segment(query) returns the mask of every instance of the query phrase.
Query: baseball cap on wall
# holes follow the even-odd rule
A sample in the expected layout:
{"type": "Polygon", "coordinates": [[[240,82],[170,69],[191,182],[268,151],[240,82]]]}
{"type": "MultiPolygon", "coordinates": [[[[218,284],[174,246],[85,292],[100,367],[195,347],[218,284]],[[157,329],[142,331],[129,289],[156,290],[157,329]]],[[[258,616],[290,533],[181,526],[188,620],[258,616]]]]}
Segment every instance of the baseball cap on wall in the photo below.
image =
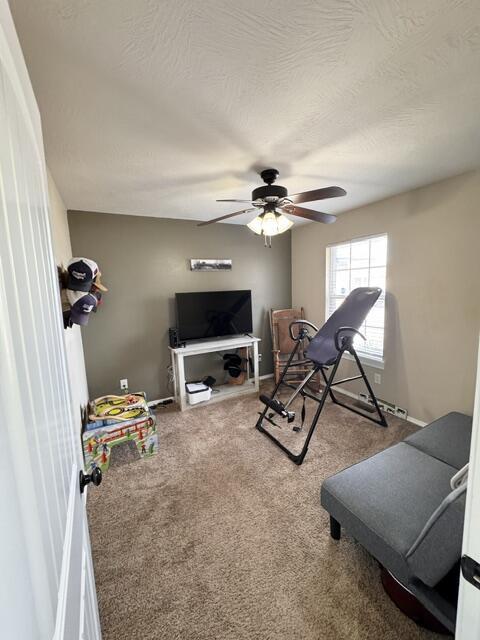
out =
{"type": "Polygon", "coordinates": [[[72,306],[85,295],[85,293],[87,292],[68,289],[66,291],[66,296],[70,306],[72,306]]]}
{"type": "Polygon", "coordinates": [[[95,287],[99,290],[104,292],[108,292],[108,288],[101,282],[101,273],[102,272],[98,271],[92,284],[94,288],[95,287]]]}
{"type": "Polygon", "coordinates": [[[98,266],[95,261],[82,257],[80,258],[72,258],[69,262],[67,267],[68,275],[68,281],[67,288],[74,291],[81,291],[88,292],[99,271],[98,266]]]}
{"type": "Polygon", "coordinates": [[[93,294],[87,293],[78,298],[71,308],[70,320],[74,323],[84,326],[88,324],[90,313],[97,307],[97,298],[93,294]]]}

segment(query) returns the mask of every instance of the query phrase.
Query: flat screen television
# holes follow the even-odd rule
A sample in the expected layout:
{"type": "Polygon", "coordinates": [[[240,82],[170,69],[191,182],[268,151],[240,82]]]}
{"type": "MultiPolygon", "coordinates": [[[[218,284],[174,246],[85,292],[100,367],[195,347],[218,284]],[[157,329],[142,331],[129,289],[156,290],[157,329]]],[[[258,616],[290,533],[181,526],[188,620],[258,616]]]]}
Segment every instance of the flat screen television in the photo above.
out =
{"type": "Polygon", "coordinates": [[[237,290],[235,291],[215,291],[205,292],[175,293],[178,340],[182,341],[244,334],[252,332],[252,315],[251,290],[237,290]]]}

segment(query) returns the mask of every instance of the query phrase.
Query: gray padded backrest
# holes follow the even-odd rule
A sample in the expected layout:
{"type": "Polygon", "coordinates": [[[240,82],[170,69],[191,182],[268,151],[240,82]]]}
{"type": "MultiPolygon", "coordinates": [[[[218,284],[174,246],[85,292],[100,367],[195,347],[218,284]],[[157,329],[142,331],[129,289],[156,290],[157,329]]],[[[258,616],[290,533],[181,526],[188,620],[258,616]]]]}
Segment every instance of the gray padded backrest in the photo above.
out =
{"type": "Polygon", "coordinates": [[[451,412],[443,416],[406,438],[405,442],[429,455],[434,457],[457,469],[461,468],[469,461],[472,426],[472,417],[458,412],[451,412]]]}
{"type": "Polygon", "coordinates": [[[341,327],[352,327],[358,330],[381,294],[382,290],[376,287],[360,287],[351,291],[351,292],[336,311],[332,314],[310,343],[305,356],[317,364],[326,365],[333,364],[338,354],[334,341],[334,337],[337,330],[341,327]]]}

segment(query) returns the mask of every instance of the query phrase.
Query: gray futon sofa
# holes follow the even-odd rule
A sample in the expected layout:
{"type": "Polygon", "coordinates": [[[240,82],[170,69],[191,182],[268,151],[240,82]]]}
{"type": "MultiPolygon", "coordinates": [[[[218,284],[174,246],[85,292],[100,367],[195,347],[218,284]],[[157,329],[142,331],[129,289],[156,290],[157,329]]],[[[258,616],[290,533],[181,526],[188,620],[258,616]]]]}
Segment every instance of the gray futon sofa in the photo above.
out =
{"type": "Polygon", "coordinates": [[[455,606],[446,600],[436,588],[438,584],[460,560],[465,506],[465,485],[452,491],[450,484],[451,477],[468,462],[472,424],[472,417],[453,411],[414,433],[401,442],[326,479],[321,487],[321,505],[330,513],[331,536],[339,540],[342,526],[434,615],[445,626],[453,632],[455,624],[455,606]]]}

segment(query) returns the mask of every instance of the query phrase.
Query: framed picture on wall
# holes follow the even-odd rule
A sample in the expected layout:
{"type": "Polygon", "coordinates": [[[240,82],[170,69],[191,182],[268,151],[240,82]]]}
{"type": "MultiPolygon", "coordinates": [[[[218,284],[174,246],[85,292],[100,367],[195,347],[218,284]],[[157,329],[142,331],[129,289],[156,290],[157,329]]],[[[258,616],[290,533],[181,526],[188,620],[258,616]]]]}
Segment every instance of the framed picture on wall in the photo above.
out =
{"type": "Polygon", "coordinates": [[[223,271],[232,269],[232,259],[190,259],[190,269],[193,271],[223,271]]]}

